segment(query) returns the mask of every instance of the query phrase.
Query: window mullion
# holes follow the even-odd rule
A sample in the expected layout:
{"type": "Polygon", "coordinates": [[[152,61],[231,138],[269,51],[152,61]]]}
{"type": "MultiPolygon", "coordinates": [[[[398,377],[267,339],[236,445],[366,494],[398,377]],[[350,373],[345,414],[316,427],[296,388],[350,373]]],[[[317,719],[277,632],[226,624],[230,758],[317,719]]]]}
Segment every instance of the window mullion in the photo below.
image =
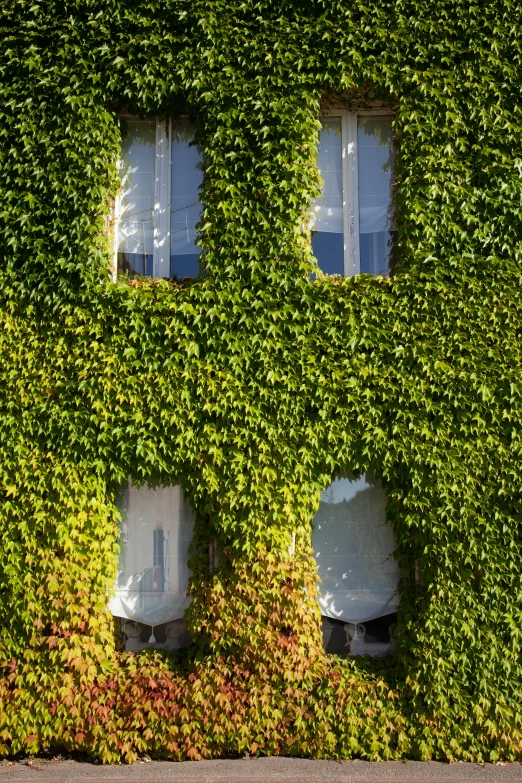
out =
{"type": "Polygon", "coordinates": [[[342,179],[343,233],[344,271],[344,277],[352,275],[351,254],[350,227],[351,201],[350,195],[349,158],[348,154],[349,142],[348,115],[345,111],[341,117],[342,155],[342,179]]]}
{"type": "MultiPolygon", "coordinates": [[[[121,185],[115,197],[113,212],[113,250],[112,275],[113,282],[117,282],[118,268],[118,257],[119,235],[120,227],[121,205],[121,185]]],[[[121,156],[120,156],[117,164],[119,169],[120,169],[122,165],[121,156]]]]}
{"type": "Polygon", "coordinates": [[[350,276],[360,273],[359,233],[358,172],[357,145],[357,114],[349,112],[343,115],[343,183],[346,192],[345,221],[345,275],[350,276]]]}
{"type": "Polygon", "coordinates": [[[167,121],[158,119],[156,123],[156,148],[155,171],[154,231],[153,268],[155,277],[170,277],[170,182],[171,152],[170,135],[167,131],[167,121]]]}

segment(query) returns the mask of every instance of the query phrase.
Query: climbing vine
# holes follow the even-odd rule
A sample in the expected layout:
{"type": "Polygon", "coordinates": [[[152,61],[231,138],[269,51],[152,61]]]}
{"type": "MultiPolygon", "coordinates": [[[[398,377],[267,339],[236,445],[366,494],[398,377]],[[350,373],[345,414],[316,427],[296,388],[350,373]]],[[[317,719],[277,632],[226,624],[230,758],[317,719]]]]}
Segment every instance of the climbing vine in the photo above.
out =
{"type": "Polygon", "coordinates": [[[339,757],[489,760],[522,758],[521,391],[522,83],[520,7],[514,2],[307,0],[162,0],[21,0],[2,4],[0,92],[0,318],[0,753],[33,753],[53,747],[84,750],[106,762],[131,761],[142,753],[177,759],[248,753],[339,757]],[[344,99],[384,99],[392,110],[399,157],[395,190],[398,219],[398,261],[392,278],[321,276],[311,252],[307,213],[320,188],[315,160],[321,99],[332,92],[344,99]],[[344,471],[362,472],[371,467],[386,485],[401,574],[397,657],[380,661],[346,660],[323,653],[310,528],[322,488],[344,471]],[[123,134],[118,112],[122,108],[141,116],[195,114],[205,163],[200,231],[202,273],[192,282],[111,279],[110,214],[119,183],[116,164],[123,134]],[[117,567],[117,490],[130,474],[136,482],[181,482],[196,515],[188,623],[196,644],[185,654],[119,652],[107,606],[117,567]],[[215,538],[221,555],[218,571],[209,572],[207,546],[215,538]]]}

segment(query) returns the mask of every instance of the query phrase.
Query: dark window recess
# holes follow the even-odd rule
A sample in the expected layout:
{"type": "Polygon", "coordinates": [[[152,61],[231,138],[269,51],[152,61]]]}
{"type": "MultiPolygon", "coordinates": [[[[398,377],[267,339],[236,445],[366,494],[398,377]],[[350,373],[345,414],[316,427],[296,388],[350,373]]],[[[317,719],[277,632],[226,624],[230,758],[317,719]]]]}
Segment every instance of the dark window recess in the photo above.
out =
{"type": "Polygon", "coordinates": [[[397,614],[393,613],[364,623],[355,624],[324,617],[322,619],[323,642],[326,653],[355,656],[360,655],[367,655],[375,657],[396,653],[396,628],[397,614]]]}
{"type": "Polygon", "coordinates": [[[130,277],[137,275],[153,276],[153,258],[152,254],[145,254],[121,252],[117,253],[118,268],[118,272],[128,273],[130,277]]]}
{"type": "Polygon", "coordinates": [[[119,619],[121,626],[121,648],[126,651],[137,652],[150,647],[172,651],[188,648],[192,643],[192,639],[186,625],[184,618],[153,626],[129,620],[119,619]]]}

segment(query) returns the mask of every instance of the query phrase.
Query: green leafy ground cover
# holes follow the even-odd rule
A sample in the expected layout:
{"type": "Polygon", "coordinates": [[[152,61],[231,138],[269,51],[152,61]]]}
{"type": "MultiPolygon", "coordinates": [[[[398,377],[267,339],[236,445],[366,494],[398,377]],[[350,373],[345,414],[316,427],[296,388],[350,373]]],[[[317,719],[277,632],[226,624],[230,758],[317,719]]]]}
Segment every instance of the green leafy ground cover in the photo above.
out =
{"type": "Polygon", "coordinates": [[[520,6],[514,2],[310,0],[161,0],[3,1],[1,5],[0,246],[0,486],[0,753],[32,752],[56,746],[84,750],[105,761],[133,760],[140,753],[176,759],[250,753],[376,758],[521,759],[521,334],[522,144],[520,6]],[[329,90],[386,97],[395,113],[400,260],[393,279],[314,277],[306,215],[319,186],[315,161],[320,97],[329,90]],[[107,220],[118,185],[116,162],[121,141],[117,107],[145,115],[176,112],[187,106],[198,116],[205,159],[201,237],[205,274],[190,284],[111,282],[107,220]],[[321,489],[343,470],[363,471],[371,466],[386,486],[402,572],[397,657],[379,662],[328,657],[322,651],[310,527],[321,489]],[[189,624],[197,645],[186,656],[118,653],[107,603],[116,568],[117,489],[130,473],[136,482],[181,481],[197,515],[189,624]],[[222,554],[218,573],[209,573],[206,545],[215,538],[222,554]],[[296,555],[287,554],[295,532],[296,555]]]}

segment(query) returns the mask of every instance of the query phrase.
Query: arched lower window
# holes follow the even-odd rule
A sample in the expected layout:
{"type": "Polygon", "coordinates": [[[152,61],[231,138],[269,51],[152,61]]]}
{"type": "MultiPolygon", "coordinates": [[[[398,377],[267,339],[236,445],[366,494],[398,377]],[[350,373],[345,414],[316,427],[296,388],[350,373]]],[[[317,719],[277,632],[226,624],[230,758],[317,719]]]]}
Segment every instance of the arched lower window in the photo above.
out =
{"type": "MultiPolygon", "coordinates": [[[[193,512],[184,498],[179,485],[136,487],[130,479],[120,501],[122,519],[120,531],[120,550],[115,593],[108,606],[114,616],[152,628],[151,638],[143,641],[155,642],[154,628],[180,620],[190,602],[187,591],[190,572],[188,566],[188,550],[193,535],[194,521],[193,512]]],[[[178,633],[179,622],[166,630],[166,639],[178,633]]],[[[139,626],[133,627],[129,636],[138,636],[139,626]]]]}
{"type": "Polygon", "coordinates": [[[393,530],[386,520],[386,494],[380,481],[370,471],[357,479],[350,475],[336,480],[321,494],[320,506],[314,520],[313,545],[321,583],[319,587],[319,603],[323,619],[323,632],[327,651],[357,654],[383,654],[393,650],[393,619],[398,606],[398,567],[393,555],[396,545],[393,530]]]}

